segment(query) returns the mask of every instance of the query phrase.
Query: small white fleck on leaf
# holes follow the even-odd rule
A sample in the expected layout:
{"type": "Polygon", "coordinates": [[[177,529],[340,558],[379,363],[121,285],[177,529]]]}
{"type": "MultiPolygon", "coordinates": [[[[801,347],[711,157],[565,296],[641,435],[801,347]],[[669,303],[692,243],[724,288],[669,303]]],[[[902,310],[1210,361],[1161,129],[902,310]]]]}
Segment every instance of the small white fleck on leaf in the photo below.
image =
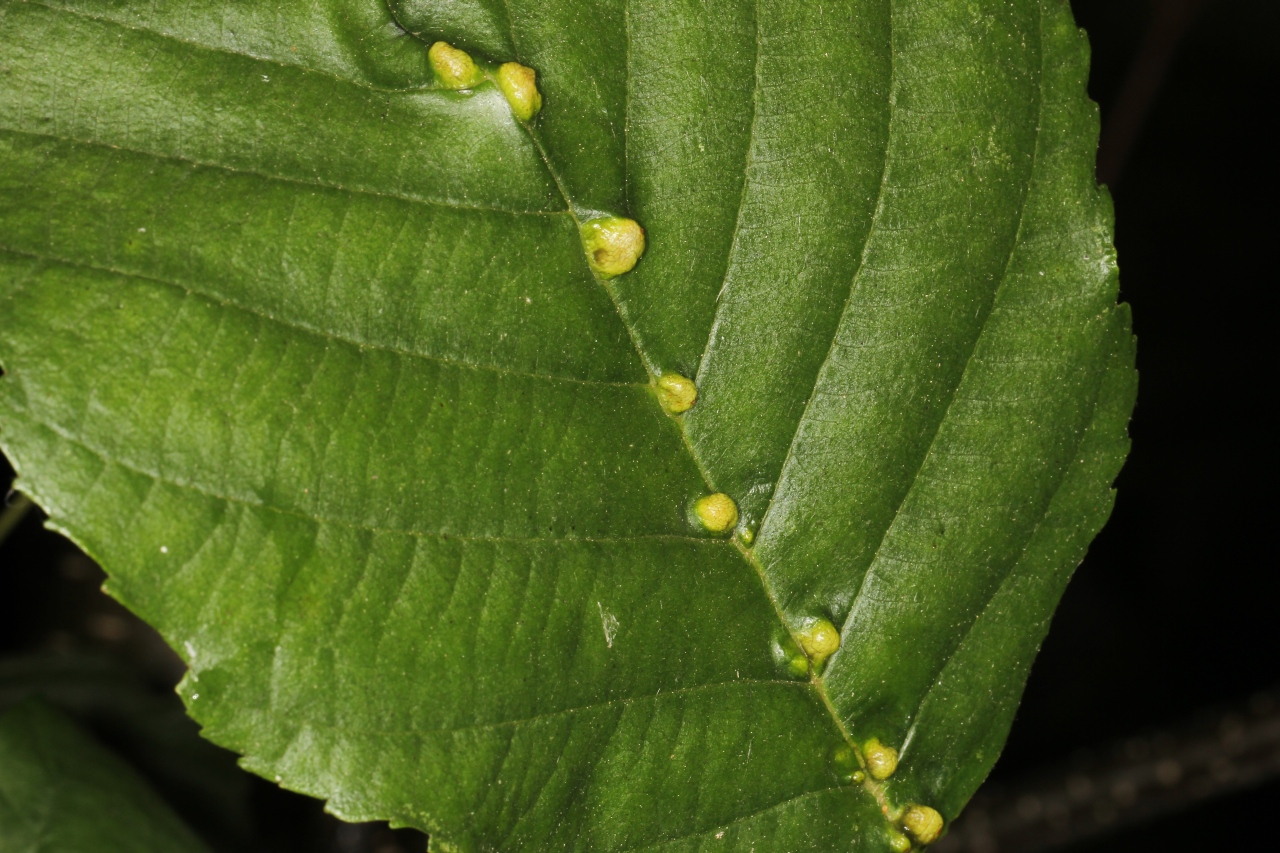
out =
{"type": "Polygon", "coordinates": [[[606,640],[607,647],[611,648],[619,626],[617,618],[611,613],[605,610],[600,602],[596,602],[600,613],[604,635],[606,640]]]}

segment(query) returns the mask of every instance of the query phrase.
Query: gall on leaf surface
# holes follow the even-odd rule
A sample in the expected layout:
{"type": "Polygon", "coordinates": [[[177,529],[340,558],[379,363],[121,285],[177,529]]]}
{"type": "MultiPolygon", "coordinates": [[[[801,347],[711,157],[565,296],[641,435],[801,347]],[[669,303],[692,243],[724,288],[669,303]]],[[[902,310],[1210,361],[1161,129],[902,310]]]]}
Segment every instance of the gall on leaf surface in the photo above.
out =
{"type": "Polygon", "coordinates": [[[158,628],[191,668],[179,691],[206,734],[263,776],[327,800],[337,815],[422,827],[441,851],[886,851],[903,845],[908,805],[954,819],[999,755],[1030,664],[1066,581],[1110,511],[1136,385],[1127,308],[1118,305],[1109,201],[1092,176],[1098,116],[1085,94],[1087,46],[1062,0],[727,2],[711,10],[690,0],[432,0],[137,4],[116,0],[0,0],[0,364],[0,443],[53,523],[106,567],[109,591],[158,628]],[[522,121],[489,77],[465,92],[441,86],[427,58],[438,40],[464,51],[489,75],[509,61],[535,70],[541,111],[522,121]],[[636,221],[646,244],[633,269],[607,279],[592,273],[580,226],[605,216],[636,221]],[[732,531],[708,532],[692,510],[701,496],[724,493],[736,506],[732,531]],[[657,378],[676,374],[696,384],[696,404],[664,411],[657,378]],[[813,666],[796,638],[819,619],[833,626],[813,666]],[[896,755],[892,773],[867,773],[863,746],[873,741],[896,755]]]}

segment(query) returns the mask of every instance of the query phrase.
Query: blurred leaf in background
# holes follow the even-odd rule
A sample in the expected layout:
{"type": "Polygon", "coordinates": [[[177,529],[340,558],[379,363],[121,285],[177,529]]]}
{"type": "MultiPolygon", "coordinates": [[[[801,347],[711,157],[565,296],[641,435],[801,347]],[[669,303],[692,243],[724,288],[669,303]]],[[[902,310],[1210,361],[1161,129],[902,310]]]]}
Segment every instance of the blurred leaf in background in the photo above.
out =
{"type": "Polygon", "coordinates": [[[208,849],[133,770],[95,742],[59,712],[36,700],[28,700],[0,715],[0,852],[86,853],[208,853],[208,849]]]}

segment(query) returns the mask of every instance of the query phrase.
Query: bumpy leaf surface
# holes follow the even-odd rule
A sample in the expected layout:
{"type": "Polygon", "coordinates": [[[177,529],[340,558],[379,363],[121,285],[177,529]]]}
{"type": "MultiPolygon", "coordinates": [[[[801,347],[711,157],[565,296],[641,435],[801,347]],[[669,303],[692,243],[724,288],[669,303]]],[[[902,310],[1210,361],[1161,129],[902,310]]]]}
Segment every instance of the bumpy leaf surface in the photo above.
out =
{"type": "Polygon", "coordinates": [[[28,701],[0,716],[0,852],[11,853],[208,853],[205,847],[134,771],[56,711],[37,701],[28,701]]]}
{"type": "Polygon", "coordinates": [[[161,630],[191,667],[180,692],[209,737],[244,754],[245,765],[354,819],[384,818],[430,830],[436,850],[887,851],[897,808],[920,802],[953,819],[995,761],[1052,608],[1110,507],[1135,385],[1127,310],[1117,305],[1109,203],[1092,178],[1097,113],[1084,94],[1088,50],[1063,0],[725,0],[349,0],[135,3],[124,0],[0,1],[0,441],[53,521],[108,568],[111,591],[161,630]],[[515,60],[536,69],[545,106],[532,123],[519,122],[491,81],[459,94],[434,83],[426,48],[440,37],[491,64],[515,60]],[[646,228],[648,249],[633,272],[603,282],[587,266],[577,225],[600,213],[633,217],[646,228]],[[837,625],[843,642],[821,672],[794,675],[795,632],[817,617],[837,625]],[[832,755],[875,738],[901,753],[894,776],[854,783],[832,755]],[[742,516],[731,538],[715,538],[690,521],[690,504],[713,490],[732,496],[742,516]],[[652,382],[668,371],[697,379],[699,402],[685,415],[664,414],[652,382]]]}

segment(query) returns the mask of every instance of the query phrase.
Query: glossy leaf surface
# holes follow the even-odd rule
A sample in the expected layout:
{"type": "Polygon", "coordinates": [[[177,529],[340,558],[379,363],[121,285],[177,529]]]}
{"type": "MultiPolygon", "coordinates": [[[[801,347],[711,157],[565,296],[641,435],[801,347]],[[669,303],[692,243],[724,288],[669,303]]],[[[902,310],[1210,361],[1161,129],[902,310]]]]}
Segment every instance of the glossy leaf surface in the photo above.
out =
{"type": "Polygon", "coordinates": [[[117,0],[0,1],[0,363],[0,442],[49,516],[108,569],[111,591],[161,630],[192,668],[181,692],[206,734],[266,777],[321,797],[348,819],[388,819],[430,830],[437,850],[890,850],[896,808],[920,802],[953,819],[997,758],[1032,659],[1065,582],[1109,512],[1135,386],[1127,310],[1117,305],[1109,203],[1092,179],[1097,113],[1084,94],[1088,50],[1061,0],[772,2],[440,0],[137,4],[117,0]],[[543,110],[525,125],[489,81],[463,94],[435,87],[425,51],[442,37],[486,64],[517,61],[537,70],[543,110]],[[647,250],[633,271],[603,282],[590,273],[578,224],[600,215],[632,217],[645,227],[647,250]],[[873,737],[901,753],[892,777],[855,783],[834,756],[873,737]],[[820,673],[804,673],[794,633],[826,618],[842,638],[820,673]],[[692,505],[711,491],[729,494],[740,512],[732,537],[714,537],[695,522],[692,505]],[[652,384],[664,372],[695,378],[699,400],[686,414],[666,415],[652,384]]]}
{"type": "Polygon", "coordinates": [[[56,711],[37,701],[28,701],[0,715],[0,851],[18,853],[79,853],[90,850],[106,853],[204,853],[207,849],[133,770],[56,711]]]}

